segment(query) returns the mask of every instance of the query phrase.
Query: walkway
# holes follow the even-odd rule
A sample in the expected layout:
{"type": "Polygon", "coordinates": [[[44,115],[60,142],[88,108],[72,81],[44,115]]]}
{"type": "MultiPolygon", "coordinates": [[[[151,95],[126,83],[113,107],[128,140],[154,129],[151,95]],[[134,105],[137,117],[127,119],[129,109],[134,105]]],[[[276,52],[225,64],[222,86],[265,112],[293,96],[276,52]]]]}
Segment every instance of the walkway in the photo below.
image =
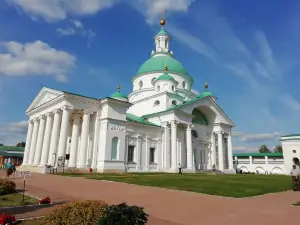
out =
{"type": "MultiPolygon", "coordinates": [[[[104,200],[109,203],[118,203],[125,202],[145,207],[145,211],[150,215],[149,225],[241,225],[295,225],[295,221],[299,221],[300,208],[291,206],[291,204],[300,201],[300,192],[287,192],[242,199],[237,199],[187,192],[127,184],[77,178],[50,175],[34,174],[32,178],[27,179],[27,190],[29,194],[41,197],[50,196],[56,202],[67,202],[75,200],[94,199],[104,200]]],[[[18,217],[26,217],[43,215],[50,210],[45,208],[37,211],[19,213],[18,217]]],[[[23,183],[23,179],[14,179],[20,189],[23,183]]]]}

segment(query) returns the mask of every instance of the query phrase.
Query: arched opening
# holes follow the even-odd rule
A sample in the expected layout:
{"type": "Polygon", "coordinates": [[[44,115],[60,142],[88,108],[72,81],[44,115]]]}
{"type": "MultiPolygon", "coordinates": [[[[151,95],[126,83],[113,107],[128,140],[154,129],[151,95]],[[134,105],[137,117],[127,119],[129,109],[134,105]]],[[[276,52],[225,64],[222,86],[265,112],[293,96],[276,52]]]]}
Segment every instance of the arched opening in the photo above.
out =
{"type": "Polygon", "coordinates": [[[192,138],[198,138],[198,134],[197,131],[193,130],[191,131],[192,135],[192,138]]]}
{"type": "Polygon", "coordinates": [[[176,106],[177,104],[176,100],[173,100],[172,103],[172,105],[176,106]]]}
{"type": "Polygon", "coordinates": [[[258,174],[265,174],[265,170],[261,167],[256,167],[255,172],[258,174]]]}
{"type": "Polygon", "coordinates": [[[154,81],[156,80],[155,76],[154,78],[152,78],[151,82],[154,87],[154,81]]]}
{"type": "Polygon", "coordinates": [[[143,86],[143,82],[141,80],[139,83],[139,88],[141,89],[143,86]]]}
{"type": "Polygon", "coordinates": [[[293,163],[296,165],[300,166],[299,158],[295,157],[293,159],[293,163]]]}
{"type": "Polygon", "coordinates": [[[114,137],[112,138],[111,151],[111,160],[117,160],[118,158],[119,143],[119,139],[118,137],[114,137]]]}
{"type": "Polygon", "coordinates": [[[283,174],[283,170],[282,169],[278,167],[274,167],[271,172],[273,174],[283,174]]]}
{"type": "Polygon", "coordinates": [[[182,83],[183,90],[184,89],[185,89],[186,84],[184,80],[182,83]]]}
{"type": "Polygon", "coordinates": [[[194,109],[192,113],[193,116],[195,116],[192,121],[193,124],[206,125],[208,125],[208,121],[204,114],[199,110],[198,109],[194,109]]]}
{"type": "Polygon", "coordinates": [[[154,106],[159,106],[160,105],[160,101],[156,100],[154,103],[154,106]]]}

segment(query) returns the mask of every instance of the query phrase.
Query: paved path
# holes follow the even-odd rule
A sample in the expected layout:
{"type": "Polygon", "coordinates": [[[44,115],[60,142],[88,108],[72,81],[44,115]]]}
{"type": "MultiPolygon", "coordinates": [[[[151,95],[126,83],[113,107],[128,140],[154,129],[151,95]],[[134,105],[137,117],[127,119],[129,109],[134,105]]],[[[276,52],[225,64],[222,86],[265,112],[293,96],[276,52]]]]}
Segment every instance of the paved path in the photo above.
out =
{"type": "MultiPolygon", "coordinates": [[[[49,196],[57,203],[76,200],[93,199],[103,200],[109,203],[118,203],[125,202],[145,207],[145,211],[150,215],[149,225],[239,225],[294,225],[300,223],[300,208],[291,206],[291,204],[300,201],[300,192],[287,192],[242,199],[237,199],[187,192],[119,183],[94,180],[90,180],[82,178],[67,177],[50,175],[34,174],[32,178],[27,178],[27,190],[29,194],[41,197],[49,196]]],[[[43,215],[50,210],[45,207],[43,210],[23,212],[18,215],[18,217],[26,217],[43,215]]],[[[23,179],[14,179],[18,187],[22,187],[23,179]]]]}

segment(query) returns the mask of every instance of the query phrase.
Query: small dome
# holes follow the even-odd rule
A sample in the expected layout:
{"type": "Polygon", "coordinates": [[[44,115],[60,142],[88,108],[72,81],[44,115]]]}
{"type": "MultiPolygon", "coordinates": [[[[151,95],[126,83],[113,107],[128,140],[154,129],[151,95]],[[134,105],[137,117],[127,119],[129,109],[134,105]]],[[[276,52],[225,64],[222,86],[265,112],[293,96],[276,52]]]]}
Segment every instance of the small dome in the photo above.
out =
{"type": "Polygon", "coordinates": [[[120,90],[120,86],[118,86],[118,91],[112,94],[111,97],[112,98],[123,101],[128,101],[128,97],[121,92],[120,90]]]}
{"type": "Polygon", "coordinates": [[[171,81],[176,82],[176,81],[173,77],[169,75],[167,71],[168,71],[168,68],[165,64],[164,70],[164,74],[160,75],[156,80],[156,81],[163,80],[167,80],[171,81]]]}
{"type": "Polygon", "coordinates": [[[210,91],[206,90],[200,94],[199,97],[203,98],[204,97],[209,96],[213,96],[213,95],[210,91]]]}
{"type": "Polygon", "coordinates": [[[158,37],[159,36],[169,36],[170,38],[170,36],[164,27],[161,28],[161,29],[154,38],[158,37]]]}

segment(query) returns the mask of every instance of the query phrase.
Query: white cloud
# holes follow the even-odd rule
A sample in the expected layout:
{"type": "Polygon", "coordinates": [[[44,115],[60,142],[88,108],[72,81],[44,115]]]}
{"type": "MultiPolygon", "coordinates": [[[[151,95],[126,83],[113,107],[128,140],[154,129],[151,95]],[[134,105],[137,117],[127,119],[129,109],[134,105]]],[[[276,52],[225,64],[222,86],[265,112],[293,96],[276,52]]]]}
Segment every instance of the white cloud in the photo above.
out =
{"type": "Polygon", "coordinates": [[[257,152],[259,148],[258,146],[258,148],[254,147],[244,146],[234,146],[232,147],[234,152],[257,152]]]}
{"type": "Polygon", "coordinates": [[[299,115],[300,111],[300,103],[298,101],[288,94],[287,94],[280,96],[280,100],[288,107],[288,110],[292,109],[294,111],[299,115]]]}
{"type": "Polygon", "coordinates": [[[101,10],[112,6],[118,3],[123,3],[128,4],[137,9],[146,17],[147,22],[152,23],[159,17],[160,17],[165,9],[169,12],[186,12],[190,5],[196,0],[7,0],[8,3],[13,5],[30,16],[32,19],[36,19],[41,18],[49,22],[64,20],[71,17],[85,15],[92,15],[97,13],[101,10]]]}
{"type": "Polygon", "coordinates": [[[235,133],[234,137],[238,139],[239,141],[246,142],[255,142],[272,141],[278,141],[282,135],[282,134],[278,132],[273,132],[275,133],[267,133],[253,134],[239,133],[235,133]]]}
{"type": "Polygon", "coordinates": [[[64,28],[57,28],[57,29],[56,31],[62,35],[66,36],[75,35],[76,33],[75,29],[71,27],[68,27],[64,28]]]}
{"type": "Polygon", "coordinates": [[[60,81],[65,81],[67,75],[70,71],[75,65],[76,58],[68,53],[63,51],[52,48],[47,44],[41,41],[37,41],[30,43],[26,43],[24,44],[12,41],[1,43],[0,47],[2,46],[6,51],[0,51],[0,75],[13,76],[45,75],[53,76],[60,81]]]}
{"type": "Polygon", "coordinates": [[[70,16],[89,15],[94,14],[103,9],[112,6],[117,0],[7,0],[8,3],[14,5],[33,18],[42,18],[48,21],[54,21],[67,19],[70,16]]]}
{"type": "Polygon", "coordinates": [[[15,145],[20,142],[23,141],[25,141],[28,127],[28,122],[26,121],[22,121],[18,122],[14,122],[6,124],[1,124],[0,135],[0,143],[6,145],[15,145]]]}

